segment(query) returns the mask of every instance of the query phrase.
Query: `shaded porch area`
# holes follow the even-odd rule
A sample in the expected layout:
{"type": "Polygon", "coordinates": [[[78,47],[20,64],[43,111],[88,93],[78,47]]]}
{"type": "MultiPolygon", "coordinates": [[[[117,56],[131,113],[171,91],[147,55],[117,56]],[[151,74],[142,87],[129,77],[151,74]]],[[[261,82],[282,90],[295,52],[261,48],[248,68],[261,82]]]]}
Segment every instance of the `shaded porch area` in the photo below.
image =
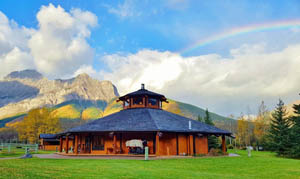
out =
{"type": "MultiPolygon", "coordinates": [[[[207,135],[203,134],[195,133],[187,133],[165,132],[96,132],[92,133],[88,132],[86,133],[69,133],[64,136],[60,136],[60,145],[59,150],[60,154],[64,155],[77,156],[110,156],[108,155],[117,156],[144,156],[144,147],[147,146],[149,150],[148,151],[150,157],[157,156],[190,156],[208,153],[208,146],[207,135]],[[146,140],[146,145],[142,147],[138,147],[140,152],[138,153],[133,153],[133,151],[136,151],[135,147],[133,147],[126,145],[126,142],[131,140],[139,140],[145,142],[146,140]]],[[[222,149],[224,153],[226,151],[225,140],[225,136],[222,136],[222,149]]]]}

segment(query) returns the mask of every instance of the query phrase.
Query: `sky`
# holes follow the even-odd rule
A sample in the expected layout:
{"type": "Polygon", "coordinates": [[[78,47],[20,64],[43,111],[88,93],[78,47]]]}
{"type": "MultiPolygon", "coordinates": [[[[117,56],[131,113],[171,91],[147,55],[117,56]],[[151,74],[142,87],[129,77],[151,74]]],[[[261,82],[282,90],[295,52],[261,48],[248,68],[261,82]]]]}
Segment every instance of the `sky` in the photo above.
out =
{"type": "Polygon", "coordinates": [[[299,100],[300,84],[300,2],[296,0],[283,1],[277,0],[243,0],[239,1],[229,0],[212,0],[208,1],[190,0],[125,0],[117,1],[75,0],[33,1],[12,0],[8,1],[0,1],[0,79],[12,71],[28,69],[35,69],[50,79],[64,78],[70,78],[82,73],[86,73],[99,80],[110,80],[115,84],[121,95],[139,89],[141,83],[145,83],[147,89],[162,93],[169,98],[195,105],[226,116],[245,114],[256,114],[261,101],[265,101],[268,108],[272,111],[280,97],[286,104],[299,100]]]}

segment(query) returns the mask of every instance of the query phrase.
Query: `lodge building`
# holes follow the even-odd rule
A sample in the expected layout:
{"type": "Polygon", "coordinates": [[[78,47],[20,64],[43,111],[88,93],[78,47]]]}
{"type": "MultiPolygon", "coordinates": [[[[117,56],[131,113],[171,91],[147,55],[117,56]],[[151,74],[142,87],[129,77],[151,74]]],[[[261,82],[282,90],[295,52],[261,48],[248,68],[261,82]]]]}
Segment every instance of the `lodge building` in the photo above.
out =
{"type": "Polygon", "coordinates": [[[149,147],[149,156],[187,155],[208,154],[208,141],[207,136],[212,135],[220,136],[222,139],[222,149],[225,153],[226,148],[225,141],[225,136],[231,136],[231,132],[197,121],[163,110],[162,106],[164,102],[169,103],[164,95],[158,94],[145,89],[143,83],[141,89],[118,98],[117,102],[122,102],[123,106],[123,110],[68,130],[58,135],[60,142],[59,152],[62,154],[73,155],[121,155],[142,154],[145,146],[149,147]]]}

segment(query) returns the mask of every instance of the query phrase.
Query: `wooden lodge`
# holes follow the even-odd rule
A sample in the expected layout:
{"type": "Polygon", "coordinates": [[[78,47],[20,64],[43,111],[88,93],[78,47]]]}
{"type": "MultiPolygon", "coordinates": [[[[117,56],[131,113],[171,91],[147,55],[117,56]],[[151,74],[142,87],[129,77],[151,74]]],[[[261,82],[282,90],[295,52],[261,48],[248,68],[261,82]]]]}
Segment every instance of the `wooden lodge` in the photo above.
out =
{"type": "Polygon", "coordinates": [[[212,126],[169,112],[162,110],[162,102],[168,102],[164,95],[159,94],[146,90],[143,84],[140,90],[124,95],[126,96],[119,97],[118,102],[122,102],[124,108],[119,112],[110,115],[68,130],[64,133],[58,134],[60,142],[59,152],[63,154],[82,155],[126,155],[143,154],[146,145],[149,149],[149,156],[185,155],[208,154],[208,142],[207,135],[214,135],[222,137],[222,150],[226,152],[225,140],[225,136],[231,136],[231,132],[212,126]],[[72,139],[72,143],[68,142],[72,139]]]}

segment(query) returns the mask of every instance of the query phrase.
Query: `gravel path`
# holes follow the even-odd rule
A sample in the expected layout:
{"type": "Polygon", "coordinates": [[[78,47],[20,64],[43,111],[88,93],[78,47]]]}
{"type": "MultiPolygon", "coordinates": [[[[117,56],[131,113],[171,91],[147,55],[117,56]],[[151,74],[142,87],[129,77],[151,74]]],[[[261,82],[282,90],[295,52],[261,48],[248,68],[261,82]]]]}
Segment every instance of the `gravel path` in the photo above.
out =
{"type": "Polygon", "coordinates": [[[13,159],[19,159],[19,157],[1,157],[0,160],[13,159]]]}
{"type": "MultiPolygon", "coordinates": [[[[46,159],[114,159],[139,160],[144,160],[144,157],[142,156],[110,156],[112,155],[106,156],[68,156],[56,154],[33,154],[34,157],[46,159]]],[[[149,157],[149,160],[169,159],[173,159],[188,158],[194,158],[190,156],[162,156],[160,157],[149,157]]],[[[237,154],[229,154],[228,157],[235,157],[240,156],[237,154]]],[[[223,157],[225,156],[221,156],[219,157],[223,157]]]]}
{"type": "MultiPolygon", "coordinates": [[[[45,159],[124,159],[129,160],[127,159],[134,160],[144,160],[144,157],[140,156],[68,156],[56,154],[33,154],[34,157],[45,159]]],[[[194,158],[190,156],[162,156],[160,157],[149,157],[149,160],[170,159],[189,158],[194,158]]],[[[2,157],[4,158],[0,158],[0,160],[16,159],[20,159],[20,157],[2,157]]],[[[231,153],[227,156],[230,157],[239,157],[240,155],[232,153],[231,153]]],[[[222,157],[224,157],[223,155],[222,157]]]]}

